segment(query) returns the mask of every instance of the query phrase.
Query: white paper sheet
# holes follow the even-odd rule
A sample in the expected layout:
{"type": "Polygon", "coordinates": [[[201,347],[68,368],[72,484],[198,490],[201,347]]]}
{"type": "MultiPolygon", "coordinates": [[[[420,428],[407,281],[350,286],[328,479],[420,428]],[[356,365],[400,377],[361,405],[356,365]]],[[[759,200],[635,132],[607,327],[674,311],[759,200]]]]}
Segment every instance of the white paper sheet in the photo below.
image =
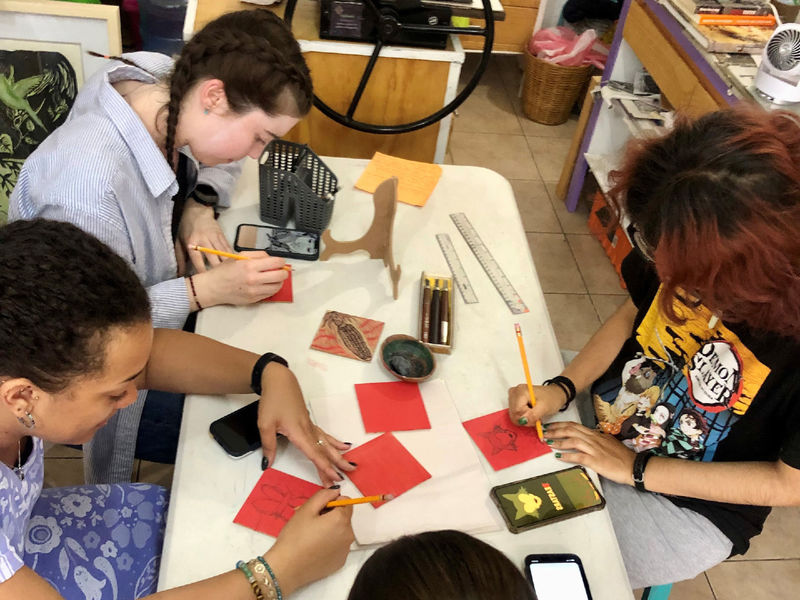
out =
{"type": "MultiPolygon", "coordinates": [[[[500,518],[489,497],[490,485],[479,462],[476,450],[463,427],[445,383],[441,379],[420,384],[420,390],[432,429],[394,432],[395,436],[433,477],[377,509],[368,504],[355,506],[352,521],[357,542],[361,545],[383,543],[403,535],[438,529],[454,529],[472,533],[495,531],[501,528],[500,518]]],[[[340,439],[352,442],[354,448],[380,435],[365,432],[354,388],[352,393],[314,399],[310,403],[315,422],[329,433],[340,439]]],[[[345,480],[342,484],[342,494],[354,497],[362,495],[351,482],[345,480]]]]}

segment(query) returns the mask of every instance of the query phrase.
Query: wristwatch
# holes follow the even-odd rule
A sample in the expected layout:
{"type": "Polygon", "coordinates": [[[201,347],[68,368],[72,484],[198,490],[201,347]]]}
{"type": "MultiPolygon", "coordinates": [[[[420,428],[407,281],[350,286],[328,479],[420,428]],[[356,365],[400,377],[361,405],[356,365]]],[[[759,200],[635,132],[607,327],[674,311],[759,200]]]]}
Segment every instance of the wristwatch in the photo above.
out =
{"type": "Polygon", "coordinates": [[[262,393],[262,389],[261,382],[263,371],[270,362],[276,362],[288,368],[288,362],[282,357],[276,354],[269,352],[267,352],[258,359],[253,367],[251,378],[251,388],[253,392],[260,396],[262,393]]]}
{"type": "Polygon", "coordinates": [[[190,194],[190,198],[196,202],[205,206],[214,208],[218,205],[219,196],[214,188],[206,184],[198,184],[190,194]]]}
{"type": "Polygon", "coordinates": [[[644,473],[647,463],[653,455],[650,451],[638,452],[634,460],[632,475],[635,487],[639,492],[647,492],[644,483],[644,473]]]}

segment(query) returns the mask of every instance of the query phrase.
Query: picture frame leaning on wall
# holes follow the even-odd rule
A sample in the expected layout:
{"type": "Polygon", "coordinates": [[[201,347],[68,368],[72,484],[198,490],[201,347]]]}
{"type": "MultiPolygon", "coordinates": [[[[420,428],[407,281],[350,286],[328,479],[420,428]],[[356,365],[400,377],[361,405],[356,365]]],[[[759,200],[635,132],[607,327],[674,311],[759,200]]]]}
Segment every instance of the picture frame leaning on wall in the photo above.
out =
{"type": "Polygon", "coordinates": [[[64,122],[78,90],[86,79],[103,66],[105,59],[89,56],[88,49],[108,56],[122,53],[119,8],[114,6],[43,0],[0,0],[0,225],[7,220],[8,202],[23,161],[50,132],[64,122]]]}

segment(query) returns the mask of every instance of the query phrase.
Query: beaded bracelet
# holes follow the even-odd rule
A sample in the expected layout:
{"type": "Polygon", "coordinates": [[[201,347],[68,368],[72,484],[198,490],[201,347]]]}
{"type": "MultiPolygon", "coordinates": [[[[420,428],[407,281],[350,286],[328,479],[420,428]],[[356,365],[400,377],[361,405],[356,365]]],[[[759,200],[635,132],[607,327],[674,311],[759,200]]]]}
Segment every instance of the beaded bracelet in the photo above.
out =
{"type": "Polygon", "coordinates": [[[193,297],[197,306],[199,310],[202,310],[203,308],[199,301],[195,288],[193,281],[193,276],[189,276],[189,281],[193,297]]]}
{"type": "Polygon", "coordinates": [[[276,600],[283,600],[282,592],[277,578],[271,568],[267,562],[263,557],[259,555],[257,559],[266,570],[268,572],[274,586],[276,593],[276,600]]]}
{"type": "Polygon", "coordinates": [[[248,566],[245,562],[240,560],[236,564],[236,568],[242,571],[247,578],[250,584],[255,596],[257,600],[265,600],[262,590],[253,574],[248,566]]]}
{"type": "Polygon", "coordinates": [[[262,564],[256,559],[248,560],[248,566],[252,571],[262,590],[266,592],[266,597],[270,600],[277,600],[277,593],[272,583],[269,578],[266,570],[262,564]]]}

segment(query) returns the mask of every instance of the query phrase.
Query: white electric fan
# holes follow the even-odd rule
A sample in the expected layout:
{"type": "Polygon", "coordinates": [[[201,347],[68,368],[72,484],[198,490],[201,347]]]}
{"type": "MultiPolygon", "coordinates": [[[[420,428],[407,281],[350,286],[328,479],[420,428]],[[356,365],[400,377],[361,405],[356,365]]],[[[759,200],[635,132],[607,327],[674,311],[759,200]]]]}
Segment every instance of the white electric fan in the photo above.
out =
{"type": "Polygon", "coordinates": [[[776,104],[800,103],[800,24],[793,23],[781,24],[776,28],[764,49],[761,62],[755,80],[755,85],[758,90],[770,98],[776,104]]]}

